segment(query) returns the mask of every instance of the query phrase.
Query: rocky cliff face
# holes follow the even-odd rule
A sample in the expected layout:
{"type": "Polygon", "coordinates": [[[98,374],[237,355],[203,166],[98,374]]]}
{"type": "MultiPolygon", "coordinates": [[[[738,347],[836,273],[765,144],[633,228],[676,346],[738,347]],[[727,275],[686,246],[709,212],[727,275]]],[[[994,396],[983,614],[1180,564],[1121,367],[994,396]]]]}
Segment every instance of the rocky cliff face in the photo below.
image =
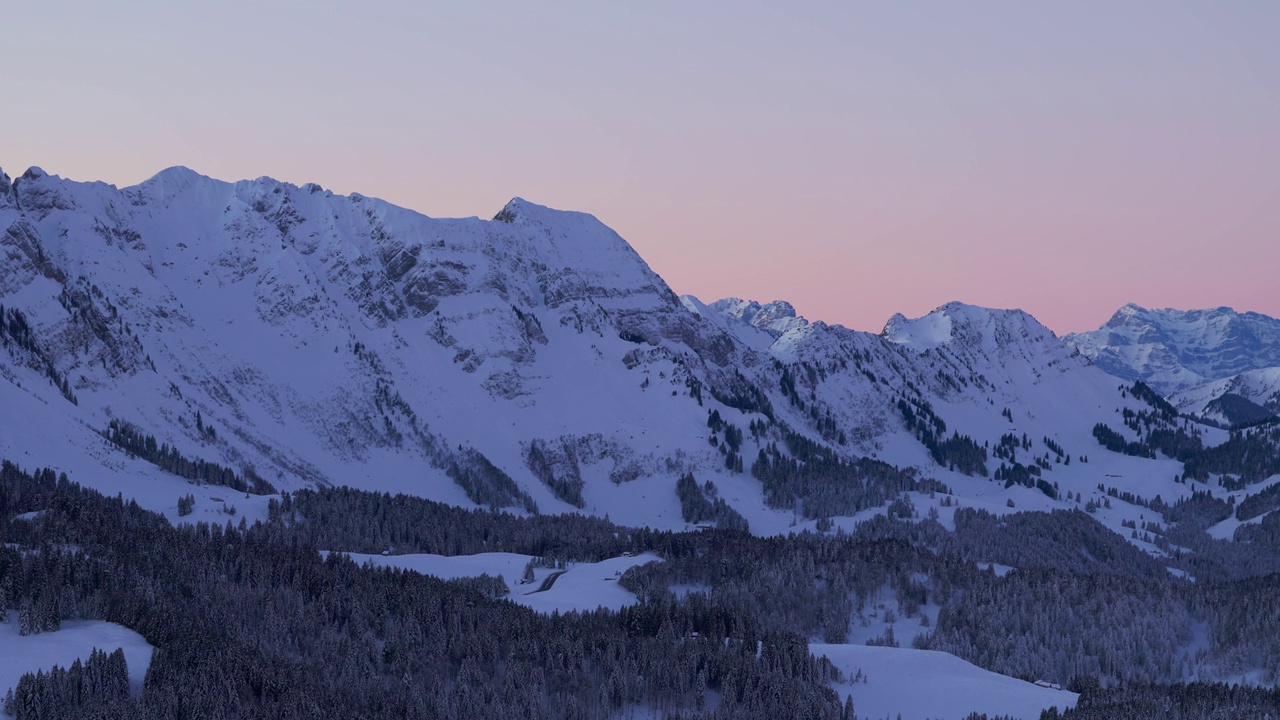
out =
{"type": "MultiPolygon", "coordinates": [[[[105,488],[141,497],[143,480],[167,489],[147,502],[172,505],[170,484],[100,437],[110,423],[124,424],[181,454],[255,474],[282,489],[325,482],[411,493],[458,504],[604,514],[624,524],[684,527],[675,479],[692,471],[762,532],[783,531],[804,517],[751,469],[761,455],[856,463],[802,480],[810,499],[831,490],[870,503],[893,498],[870,486],[913,487],[928,477],[979,504],[1003,511],[1008,499],[1058,506],[1043,493],[992,481],[994,455],[985,474],[938,451],[939,444],[980,456],[1011,432],[1023,436],[1024,462],[1057,446],[1077,456],[1097,448],[1090,429],[1138,401],[1027,314],[951,303],[918,320],[895,316],[879,336],[803,319],[788,303],[678,298],[620,236],[592,217],[513,199],[491,219],[433,219],[375,199],[264,179],[227,183],[174,167],[133,188],[73,182],[33,169],[14,180],[0,176],[0,303],[5,309],[0,357],[0,402],[25,421],[0,426],[0,455],[73,469],[105,488]]],[[[1115,461],[1146,491],[1177,497],[1172,469],[1157,461],[1141,472],[1125,457],[1115,461]]],[[[1094,489],[1097,474],[1044,462],[1064,488],[1094,489]]]]}
{"type": "MultiPolygon", "coordinates": [[[[337,196],[315,185],[295,186],[265,178],[227,184],[175,167],[132,189],[72,182],[32,169],[0,191],[1,299],[29,319],[40,346],[80,402],[72,411],[89,427],[104,427],[112,418],[132,423],[191,454],[255,468],[283,486],[306,482],[349,482],[407,488],[457,501],[459,493],[438,490],[460,447],[470,456],[500,455],[501,474],[522,471],[521,446],[545,434],[589,434],[632,421],[704,428],[694,409],[666,418],[673,407],[697,403],[688,390],[694,383],[712,386],[729,376],[740,351],[730,336],[685,311],[677,298],[622,239],[590,215],[555,211],[515,198],[492,220],[437,220],[363,196],[337,196]],[[665,407],[648,400],[650,382],[667,386],[665,407]],[[196,428],[197,412],[203,425],[221,430],[214,436],[196,428]]],[[[660,446],[654,456],[674,454],[680,447],[660,446]]],[[[545,505],[560,502],[535,486],[545,505]]],[[[497,504],[520,504],[515,497],[502,496],[497,504]]]]}
{"type": "Polygon", "coordinates": [[[1122,378],[1142,380],[1164,394],[1256,369],[1280,366],[1280,320],[1256,313],[1239,313],[1227,307],[1201,310],[1148,309],[1131,304],[1121,308],[1100,330],[1069,335],[1063,338],[1105,371],[1122,378]]]}

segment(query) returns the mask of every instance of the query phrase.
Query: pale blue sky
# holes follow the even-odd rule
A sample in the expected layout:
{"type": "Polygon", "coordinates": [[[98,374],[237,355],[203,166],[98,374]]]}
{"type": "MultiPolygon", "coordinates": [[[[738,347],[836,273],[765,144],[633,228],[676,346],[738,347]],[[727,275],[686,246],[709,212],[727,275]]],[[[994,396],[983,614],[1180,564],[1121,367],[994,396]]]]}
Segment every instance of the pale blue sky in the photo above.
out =
{"type": "Polygon", "coordinates": [[[680,293],[790,299],[809,317],[876,331],[893,311],[917,316],[948,300],[1026,309],[1059,332],[1096,326],[1124,302],[1191,307],[1225,304],[1280,315],[1273,278],[1280,263],[1280,3],[1073,2],[881,3],[586,3],[52,2],[9,5],[0,32],[7,64],[0,74],[0,166],[13,175],[33,164],[67,177],[131,184],[176,163],[225,180],[264,175],[382,197],[436,216],[492,215],[514,194],[552,206],[590,211],[621,232],[680,293]]]}

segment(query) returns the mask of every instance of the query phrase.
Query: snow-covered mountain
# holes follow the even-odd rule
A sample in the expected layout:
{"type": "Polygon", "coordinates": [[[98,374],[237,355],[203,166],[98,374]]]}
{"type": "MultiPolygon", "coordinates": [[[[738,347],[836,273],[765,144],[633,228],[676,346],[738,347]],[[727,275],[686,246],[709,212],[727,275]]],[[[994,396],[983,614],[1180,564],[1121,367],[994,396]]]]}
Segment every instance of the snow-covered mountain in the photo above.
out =
{"type": "MultiPolygon", "coordinates": [[[[10,355],[5,393],[23,392],[80,429],[67,445],[93,445],[82,433],[105,430],[111,420],[129,423],[187,455],[254,471],[281,488],[317,482],[401,490],[449,501],[563,509],[592,506],[594,482],[580,498],[581,475],[631,479],[669,473],[668,467],[719,459],[705,441],[705,415],[689,388],[734,386],[737,347],[731,337],[686,312],[675,295],[617,235],[588,215],[553,211],[516,198],[492,220],[436,220],[359,195],[339,197],[314,185],[297,187],[265,178],[231,184],[174,167],[131,189],[71,182],[32,169],[4,188],[0,216],[5,252],[3,303],[30,323],[39,356],[10,355]],[[510,472],[530,477],[531,447],[555,468],[538,470],[568,484],[558,495],[542,483],[512,481],[510,472]],[[54,369],[68,399],[40,388],[37,377],[54,369]],[[696,437],[701,443],[685,448],[670,438],[696,437]]],[[[5,432],[5,449],[42,443],[11,426],[5,432]]],[[[673,495],[666,504],[646,506],[654,522],[678,507],[673,495]]]]}
{"type": "MultiPolygon", "coordinates": [[[[863,455],[913,469],[945,482],[952,492],[974,505],[998,512],[1012,501],[1016,507],[1057,508],[1067,493],[1097,500],[1097,485],[1103,477],[1142,497],[1179,497],[1189,490],[1171,480],[1180,464],[1168,459],[1143,459],[1103,451],[1092,431],[1099,422],[1126,433],[1122,414],[1151,408],[1125,391],[1115,378],[1099,370],[1025,312],[949,303],[921,318],[893,317],[879,336],[818,322],[799,323],[767,345],[775,380],[766,372],[752,376],[761,387],[780,389],[785,401],[774,405],[778,416],[852,456],[863,455]],[[1007,482],[1012,476],[1057,487],[1057,502],[1038,490],[1007,482]]],[[[745,344],[759,346],[763,332],[736,312],[738,301],[705,305],[686,297],[686,304],[705,313],[713,306],[729,309],[720,316],[745,344]]],[[[1107,509],[1101,519],[1115,525],[1125,519],[1107,509]]]]}
{"type": "Polygon", "coordinates": [[[709,307],[725,316],[764,331],[775,338],[790,330],[803,327],[808,324],[807,320],[797,316],[795,309],[791,304],[785,301],[774,301],[763,305],[755,301],[744,300],[737,298],[726,298],[712,303],[709,307]]]}
{"type": "Polygon", "coordinates": [[[1251,371],[1176,392],[1168,398],[1181,412],[1200,417],[1229,426],[1243,425],[1280,417],[1280,368],[1266,368],[1251,371]]]}
{"type": "MultiPolygon", "coordinates": [[[[174,167],[133,188],[67,181],[34,168],[12,181],[0,173],[0,341],[0,455],[30,466],[46,464],[175,516],[188,482],[169,471],[203,461],[284,489],[319,483],[408,493],[449,502],[543,512],[582,511],[626,524],[678,528],[700,521],[725,522],[724,505],[760,532],[778,532],[828,516],[857,518],[907,493],[947,514],[954,505],[928,495],[938,489],[990,510],[1073,507],[1100,500],[1099,482],[1142,497],[1178,498],[1191,490],[1175,482],[1181,463],[1104,451],[1093,431],[1099,422],[1136,441],[1123,416],[1151,407],[1024,312],[948,304],[917,320],[894,316],[880,336],[802,319],[788,303],[678,298],[620,236],[592,217],[512,199],[493,219],[434,219],[375,199],[264,179],[227,183],[174,167]],[[677,480],[694,473],[698,498],[677,494],[677,480]]],[[[1097,516],[1117,530],[1140,510],[1118,502],[1097,516]]],[[[228,494],[204,491],[197,506],[225,503],[228,494]]],[[[247,496],[241,509],[266,503],[247,496]]]]}
{"type": "Polygon", "coordinates": [[[1142,380],[1161,393],[1166,394],[1252,370],[1280,366],[1280,320],[1254,312],[1239,313],[1228,307],[1201,310],[1147,309],[1130,303],[1118,310],[1108,322],[1096,331],[1068,335],[1064,339],[1105,371],[1125,379],[1142,380]]]}

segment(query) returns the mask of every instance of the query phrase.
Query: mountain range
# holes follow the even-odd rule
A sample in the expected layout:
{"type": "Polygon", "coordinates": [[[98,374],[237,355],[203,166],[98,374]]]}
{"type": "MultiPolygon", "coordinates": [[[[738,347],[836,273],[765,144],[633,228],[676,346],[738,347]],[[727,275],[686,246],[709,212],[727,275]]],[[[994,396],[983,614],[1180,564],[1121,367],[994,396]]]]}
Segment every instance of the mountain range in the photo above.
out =
{"type": "Polygon", "coordinates": [[[1103,370],[1125,379],[1141,380],[1164,395],[1250,371],[1280,366],[1280,320],[1253,312],[1239,313],[1228,307],[1186,311],[1173,309],[1151,310],[1129,303],[1116,312],[1108,322],[1096,331],[1068,335],[1063,338],[1103,370]]]}
{"type": "MultiPolygon", "coordinates": [[[[1227,442],[1229,426],[1268,421],[1280,406],[1280,321],[1253,312],[1122,309],[1098,331],[1058,337],[1025,312],[949,303],[918,319],[895,314],[878,335],[804,319],[787,303],[727,299],[709,303],[675,293],[622,238],[592,216],[513,199],[491,219],[434,219],[372,198],[264,179],[227,183],[173,167],[132,188],[69,181],[33,168],[13,180],[0,172],[0,338],[1,456],[72,472],[80,481],[169,515],[263,514],[271,491],[338,484],[524,513],[584,512],[634,526],[679,529],[705,523],[742,522],[761,535],[865,519],[904,496],[938,511],[944,524],[957,502],[993,511],[1088,507],[1102,523],[1125,535],[1145,509],[1129,502],[1102,507],[1107,495],[1173,501],[1195,491],[1186,457],[1153,449],[1124,452],[1124,443],[1147,446],[1151,429],[1132,420],[1176,408],[1159,426],[1211,447],[1227,442]],[[194,511],[178,505],[198,480],[194,511]]],[[[1213,466],[1198,488],[1244,499],[1264,477],[1222,486],[1230,467],[1213,466]]]]}

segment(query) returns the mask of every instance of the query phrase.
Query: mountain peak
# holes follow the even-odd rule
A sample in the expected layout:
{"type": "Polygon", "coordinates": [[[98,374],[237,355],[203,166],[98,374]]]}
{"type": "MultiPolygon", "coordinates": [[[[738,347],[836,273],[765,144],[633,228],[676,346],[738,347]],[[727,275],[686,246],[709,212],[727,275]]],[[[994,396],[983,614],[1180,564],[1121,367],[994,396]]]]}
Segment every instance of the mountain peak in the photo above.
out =
{"type": "Polygon", "coordinates": [[[1135,303],[1130,302],[1118,309],[1107,322],[1104,327],[1118,327],[1127,324],[1137,317],[1145,316],[1149,311],[1135,303]]]}
{"type": "Polygon", "coordinates": [[[580,211],[558,209],[532,202],[516,195],[493,217],[493,221],[509,224],[542,226],[547,227],[555,226],[574,227],[580,230],[603,231],[616,236],[615,232],[592,214],[580,211]]]}
{"type": "Polygon", "coordinates": [[[1254,312],[1241,313],[1228,306],[1194,310],[1164,309],[1146,309],[1131,303],[1121,308],[1099,330],[1069,335],[1065,339],[1107,372],[1126,379],[1140,379],[1165,394],[1258,368],[1280,365],[1280,321],[1254,312]]]}
{"type": "Polygon", "coordinates": [[[167,202],[200,182],[211,183],[218,182],[184,166],[172,166],[158,172],[131,190],[141,191],[147,196],[162,202],[167,202]]]}
{"type": "Polygon", "coordinates": [[[1057,338],[1053,333],[1024,311],[1019,309],[994,309],[953,301],[940,306],[921,318],[910,319],[899,313],[890,318],[881,333],[882,337],[893,343],[921,352],[961,339],[968,343],[980,343],[993,349],[1015,337],[1027,338],[1038,342],[1057,338]]]}
{"type": "Polygon", "coordinates": [[[751,300],[732,297],[720,299],[706,306],[730,319],[758,329],[777,337],[792,329],[806,326],[810,323],[805,318],[799,317],[793,305],[787,301],[777,300],[764,304],[751,300]]]}
{"type": "Polygon", "coordinates": [[[187,180],[187,181],[199,178],[207,177],[185,166],[175,165],[164,169],[154,174],[147,182],[162,181],[187,180]]]}
{"type": "Polygon", "coordinates": [[[506,203],[502,209],[493,217],[494,221],[513,224],[519,219],[527,216],[530,210],[548,210],[549,208],[532,203],[518,196],[516,196],[506,203]]]}

